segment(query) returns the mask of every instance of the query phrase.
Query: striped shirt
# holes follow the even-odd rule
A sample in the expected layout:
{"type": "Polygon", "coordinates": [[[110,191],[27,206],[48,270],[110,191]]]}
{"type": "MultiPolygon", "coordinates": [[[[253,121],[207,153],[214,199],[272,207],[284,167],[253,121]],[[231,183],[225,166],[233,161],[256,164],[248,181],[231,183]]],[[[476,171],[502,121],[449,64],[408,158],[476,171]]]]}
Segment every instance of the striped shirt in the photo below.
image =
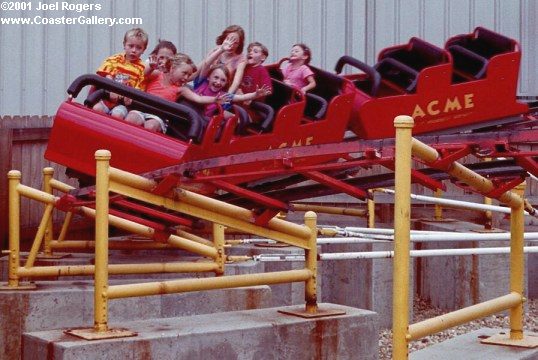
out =
{"type": "Polygon", "coordinates": [[[96,72],[101,76],[112,76],[113,80],[128,86],[142,90],[144,90],[143,82],[144,80],[144,70],[145,66],[142,60],[139,59],[133,62],[127,60],[124,53],[119,53],[106,58],[96,72]]]}

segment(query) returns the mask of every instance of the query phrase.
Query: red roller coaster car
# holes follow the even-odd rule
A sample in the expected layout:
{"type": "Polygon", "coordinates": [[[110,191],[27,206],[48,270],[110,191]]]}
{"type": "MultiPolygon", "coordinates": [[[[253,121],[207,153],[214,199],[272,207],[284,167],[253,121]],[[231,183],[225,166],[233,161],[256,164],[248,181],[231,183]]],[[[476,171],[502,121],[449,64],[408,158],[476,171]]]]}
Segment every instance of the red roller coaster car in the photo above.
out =
{"type": "MultiPolygon", "coordinates": [[[[273,77],[274,93],[266,99],[276,115],[255,125],[245,123],[238,114],[226,121],[220,113],[207,122],[194,110],[183,104],[171,103],[94,75],[81,76],[68,89],[70,98],[58,108],[45,157],[83,174],[94,175],[94,152],[99,149],[108,149],[113,153],[112,166],[136,173],[142,173],[193,161],[227,156],[231,159],[250,152],[309,145],[317,145],[343,142],[345,131],[350,128],[361,139],[389,138],[394,136],[393,120],[396,115],[410,114],[415,120],[414,134],[425,134],[443,131],[455,132],[463,128],[475,128],[500,122],[515,121],[528,110],[527,105],[515,101],[520,58],[520,48],[516,41],[486,29],[478,27],[473,33],[450,38],[443,49],[413,37],[409,43],[384,49],[380,54],[378,63],[372,67],[348,56],[342,57],[337,64],[335,74],[313,67],[317,84],[310,99],[279,80],[278,64],[267,66],[273,77]],[[165,135],[157,134],[97,112],[73,100],[87,84],[128,96],[134,100],[133,107],[157,114],[169,120],[172,133],[165,135]],[[338,76],[345,64],[361,69],[361,73],[338,76]]],[[[254,164],[226,164],[206,170],[204,176],[223,174],[247,174],[229,179],[234,185],[265,177],[254,173],[273,169],[275,162],[267,159],[254,164]]],[[[313,157],[294,157],[292,166],[307,166],[335,161],[346,154],[339,153],[325,154],[313,157]]],[[[212,191],[210,186],[203,191],[212,191]]]]}

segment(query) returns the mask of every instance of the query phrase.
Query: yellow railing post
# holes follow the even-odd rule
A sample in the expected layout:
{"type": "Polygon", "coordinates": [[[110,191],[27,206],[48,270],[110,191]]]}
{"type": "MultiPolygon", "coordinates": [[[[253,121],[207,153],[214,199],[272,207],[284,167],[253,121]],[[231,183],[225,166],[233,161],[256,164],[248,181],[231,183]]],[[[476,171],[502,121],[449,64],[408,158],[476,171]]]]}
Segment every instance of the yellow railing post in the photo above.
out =
{"type": "Polygon", "coordinates": [[[368,218],[367,227],[370,228],[375,228],[375,205],[374,198],[375,192],[371,189],[367,192],[371,195],[372,199],[368,199],[367,202],[367,210],[368,218]]]}
{"type": "Polygon", "coordinates": [[[111,156],[110,152],[106,150],[99,150],[95,152],[96,166],[96,177],[95,228],[95,273],[94,277],[95,281],[94,298],[94,330],[97,332],[106,332],[108,329],[108,299],[107,295],[108,287],[108,229],[109,225],[108,221],[109,203],[109,163],[111,156]]]}
{"type": "Polygon", "coordinates": [[[395,146],[395,193],[394,216],[394,251],[393,274],[393,359],[400,360],[408,358],[408,343],[406,337],[408,332],[409,318],[408,308],[410,256],[410,204],[411,182],[411,151],[412,129],[415,121],[409,116],[397,116],[393,122],[396,129],[395,146]]]}
{"type": "Polygon", "coordinates": [[[213,222],[213,235],[214,245],[217,250],[218,255],[215,260],[219,268],[215,272],[215,276],[221,276],[224,274],[225,260],[225,252],[224,248],[225,242],[225,226],[213,222]]]}
{"type": "Polygon", "coordinates": [[[311,271],[312,275],[305,283],[305,287],[306,313],[313,314],[317,313],[317,239],[317,214],[311,211],[307,211],[304,216],[306,226],[310,229],[311,233],[308,243],[308,249],[305,249],[305,264],[307,269],[311,271]]]}
{"type": "MultiPolygon", "coordinates": [[[[510,226],[511,235],[510,248],[510,291],[515,292],[523,296],[524,290],[524,213],[524,206],[523,201],[519,205],[511,207],[510,226]]],[[[519,340],[523,339],[523,301],[510,309],[510,339],[515,340],[519,340]]],[[[523,198],[525,187],[525,182],[516,187],[514,192],[523,198]]]]}
{"type": "MultiPolygon", "coordinates": [[[[52,254],[51,242],[53,238],[53,218],[51,214],[48,219],[46,224],[46,228],[44,236],[44,247],[43,252],[45,256],[51,256],[52,254]]],[[[43,191],[47,193],[52,195],[53,189],[50,183],[54,173],[54,169],[51,167],[47,167],[43,169],[43,191]]]]}
{"type": "Polygon", "coordinates": [[[19,287],[19,278],[17,274],[17,270],[20,265],[20,195],[17,189],[20,183],[21,177],[21,172],[14,170],[8,172],[9,189],[8,190],[9,195],[8,199],[9,203],[9,257],[8,280],[8,287],[19,287]]]}

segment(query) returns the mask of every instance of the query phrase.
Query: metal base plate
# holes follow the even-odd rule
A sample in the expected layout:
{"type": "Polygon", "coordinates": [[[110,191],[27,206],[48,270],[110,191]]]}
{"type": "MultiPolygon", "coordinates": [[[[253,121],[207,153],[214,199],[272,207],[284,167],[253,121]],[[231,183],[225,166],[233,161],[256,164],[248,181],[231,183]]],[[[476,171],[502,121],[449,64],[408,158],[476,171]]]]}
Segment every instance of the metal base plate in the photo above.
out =
{"type": "Polygon", "coordinates": [[[342,315],[346,314],[346,312],[341,310],[326,309],[322,309],[318,308],[316,312],[314,313],[307,312],[304,306],[301,306],[294,309],[284,310],[278,310],[280,313],[299,317],[304,318],[317,318],[333,316],[342,315]]]}
{"type": "Polygon", "coordinates": [[[7,285],[7,283],[0,285],[0,291],[8,291],[27,290],[33,290],[37,289],[37,285],[35,283],[27,282],[19,282],[19,285],[15,287],[7,285]]]}
{"type": "Polygon", "coordinates": [[[63,332],[66,334],[71,335],[87,340],[97,340],[128,337],[133,337],[139,334],[122,328],[110,329],[104,332],[96,332],[94,328],[82,328],[80,329],[70,329],[63,332]]]}
{"type": "Polygon", "coordinates": [[[509,330],[505,331],[498,334],[492,336],[486,339],[481,340],[481,343],[486,344],[500,345],[517,347],[530,348],[534,348],[538,347],[538,333],[533,333],[525,332],[523,339],[519,340],[514,340],[510,339],[509,330]]]}
{"type": "Polygon", "coordinates": [[[55,259],[61,259],[69,257],[73,256],[70,254],[65,253],[61,254],[56,254],[58,253],[47,255],[43,253],[39,253],[36,257],[36,259],[42,260],[55,259]]]}

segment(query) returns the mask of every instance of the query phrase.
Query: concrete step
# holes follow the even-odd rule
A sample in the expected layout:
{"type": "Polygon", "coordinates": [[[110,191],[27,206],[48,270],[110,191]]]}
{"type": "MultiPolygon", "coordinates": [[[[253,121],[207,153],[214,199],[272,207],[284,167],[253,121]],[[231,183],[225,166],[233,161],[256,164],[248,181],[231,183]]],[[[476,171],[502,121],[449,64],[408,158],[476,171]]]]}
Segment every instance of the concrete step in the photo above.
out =
{"type": "MultiPolygon", "coordinates": [[[[43,330],[93,326],[93,281],[54,281],[52,282],[39,282],[37,290],[5,290],[0,292],[0,346],[3,350],[6,359],[18,359],[20,355],[22,333],[43,330]]],[[[163,318],[261,308],[272,306],[271,293],[269,286],[251,287],[162,295],[134,298],[117,299],[109,301],[109,321],[117,323],[155,318],[163,318]]],[[[130,280],[111,280],[109,284],[118,284],[149,281],[148,279],[140,280],[128,279],[130,280]]]]}
{"type": "MultiPolygon", "coordinates": [[[[484,328],[468,333],[414,352],[409,355],[409,360],[451,360],[455,359],[476,360],[492,359],[499,360],[534,360],[538,359],[538,346],[533,349],[511,346],[484,344],[480,342],[483,339],[503,332],[509,335],[509,330],[487,328],[484,328]]],[[[538,333],[531,333],[525,332],[525,336],[532,336],[536,339],[534,342],[538,341],[538,333]]]]}
{"type": "Polygon", "coordinates": [[[377,359],[378,330],[376,313],[368,311],[334,304],[322,303],[319,308],[345,311],[345,315],[308,319],[279,313],[277,310],[296,308],[292,307],[263,309],[174,318],[116,323],[115,325],[139,333],[134,337],[105,340],[86,341],[64,333],[60,330],[28,333],[23,335],[23,348],[22,359],[37,360],[53,358],[57,360],[80,359],[157,359],[161,360],[172,359],[295,359],[377,359]]]}

